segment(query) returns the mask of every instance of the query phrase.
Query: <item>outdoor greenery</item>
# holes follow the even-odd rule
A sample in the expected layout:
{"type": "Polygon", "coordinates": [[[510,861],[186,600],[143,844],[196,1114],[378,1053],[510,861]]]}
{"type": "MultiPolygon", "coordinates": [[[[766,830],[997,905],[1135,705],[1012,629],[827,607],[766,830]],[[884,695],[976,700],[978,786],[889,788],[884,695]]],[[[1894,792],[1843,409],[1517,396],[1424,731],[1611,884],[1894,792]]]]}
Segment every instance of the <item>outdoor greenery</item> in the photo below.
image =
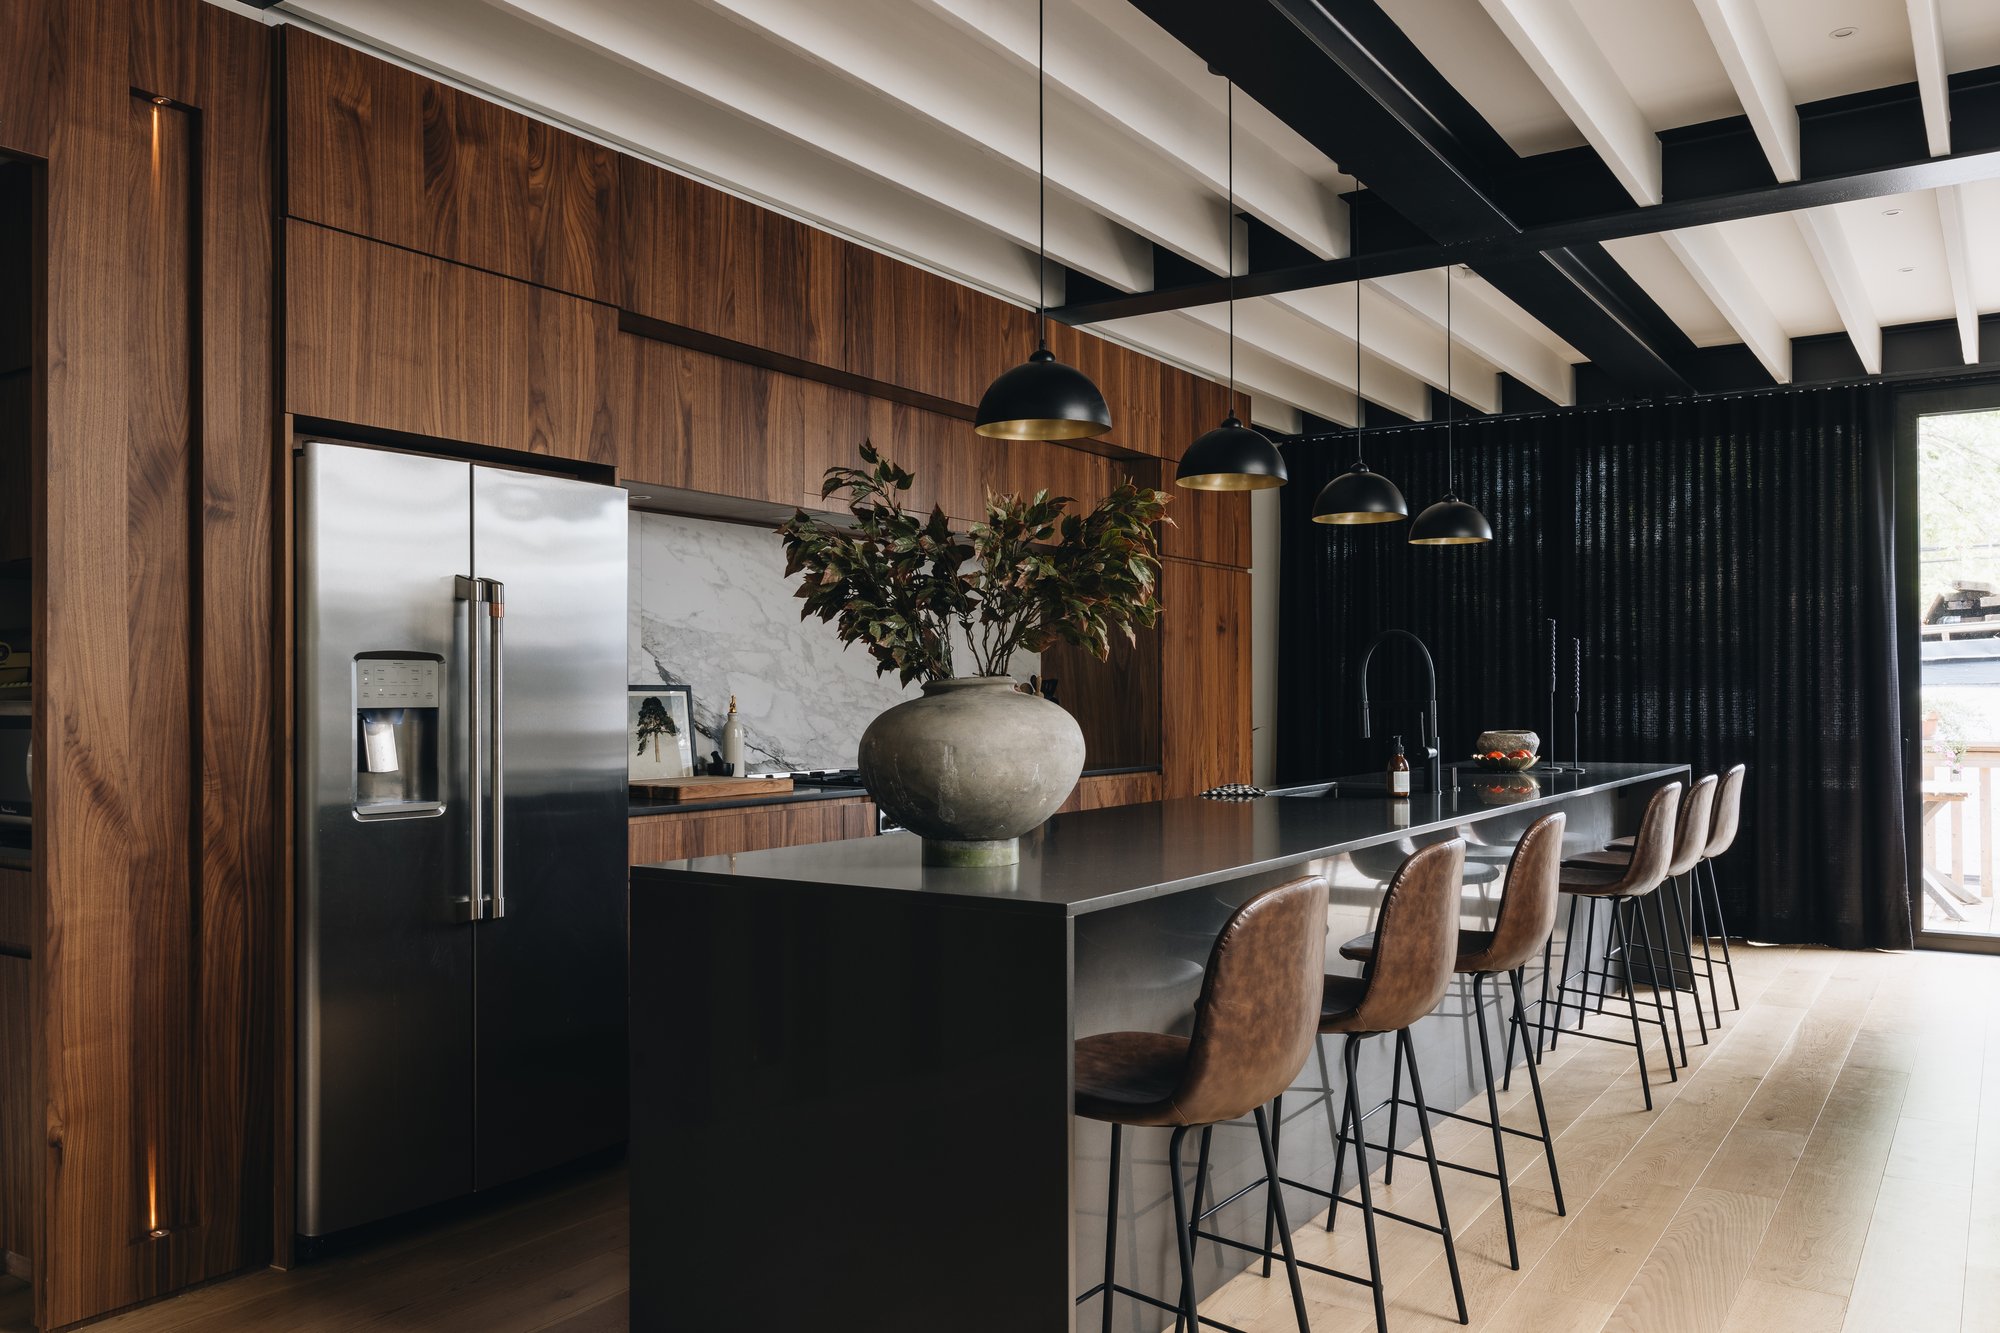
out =
{"type": "Polygon", "coordinates": [[[1159,560],[1155,523],[1163,520],[1167,495],[1125,481],[1085,513],[1068,513],[1072,498],[1040,491],[1030,498],[988,495],[984,520],[962,535],[953,533],[941,507],[924,518],[903,507],[914,474],[881,457],[870,441],[859,449],[864,468],[829,467],[820,493],[823,499],[845,491],[851,526],[799,511],[779,529],[787,555],[787,576],[804,573],[797,595],[805,601],[801,615],[834,624],[843,643],[863,643],[883,674],[894,672],[902,682],[943,680],[962,673],[954,659],[953,632],[957,630],[971,659],[969,675],[1004,676],[1015,651],[1039,652],[1060,641],[1107,657],[1113,632],[1134,641],[1137,629],[1157,624],[1159,560]]]}
{"type": "Polygon", "coordinates": [[[1930,415],[1920,419],[1918,432],[1920,577],[1923,602],[1959,579],[2000,585],[2000,412],[1971,412],[1930,415]]]}

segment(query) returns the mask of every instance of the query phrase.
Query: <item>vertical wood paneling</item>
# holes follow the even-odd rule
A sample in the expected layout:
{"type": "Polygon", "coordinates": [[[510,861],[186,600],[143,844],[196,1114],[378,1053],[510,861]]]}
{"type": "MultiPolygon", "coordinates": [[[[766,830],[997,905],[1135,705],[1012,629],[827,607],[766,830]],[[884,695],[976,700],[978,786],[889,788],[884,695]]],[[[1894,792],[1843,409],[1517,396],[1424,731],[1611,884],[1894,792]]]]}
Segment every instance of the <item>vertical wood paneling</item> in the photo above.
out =
{"type": "Polygon", "coordinates": [[[1248,571],[1169,559],[1163,563],[1161,633],[1165,796],[1193,795],[1213,785],[1251,781],[1250,669],[1249,665],[1250,577],[1248,571]]]}
{"type": "Polygon", "coordinates": [[[630,819],[629,857],[631,865],[807,844],[874,835],[876,810],[871,800],[835,798],[821,801],[708,811],[696,810],[630,819]]]}
{"type": "Polygon", "coordinates": [[[21,1260],[33,1261],[36,1196],[36,1178],[32,1166],[35,1149],[32,1088],[32,1044],[37,1025],[33,1007],[33,963],[23,958],[0,954],[0,1273],[11,1273],[22,1267],[21,1260]]]}
{"type": "Polygon", "coordinates": [[[59,6],[51,0],[14,0],[0,7],[0,85],[0,149],[39,157],[46,155],[53,133],[56,91],[54,85],[57,66],[59,6]]]}

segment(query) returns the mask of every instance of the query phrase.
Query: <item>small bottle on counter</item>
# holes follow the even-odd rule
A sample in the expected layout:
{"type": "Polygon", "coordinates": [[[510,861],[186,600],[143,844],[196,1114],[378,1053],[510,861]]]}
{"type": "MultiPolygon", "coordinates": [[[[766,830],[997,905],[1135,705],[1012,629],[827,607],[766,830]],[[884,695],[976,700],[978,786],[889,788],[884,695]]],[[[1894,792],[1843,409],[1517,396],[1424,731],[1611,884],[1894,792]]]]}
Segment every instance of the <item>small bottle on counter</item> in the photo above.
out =
{"type": "Polygon", "coordinates": [[[744,729],[738,718],[737,701],[733,694],[730,698],[727,718],[720,734],[722,761],[730,775],[741,777],[745,775],[745,742],[744,729]]]}
{"type": "Polygon", "coordinates": [[[1410,764],[1405,754],[1402,738],[1399,734],[1392,738],[1392,753],[1388,762],[1386,776],[1389,795],[1393,798],[1407,799],[1411,796],[1412,784],[1410,764]]]}

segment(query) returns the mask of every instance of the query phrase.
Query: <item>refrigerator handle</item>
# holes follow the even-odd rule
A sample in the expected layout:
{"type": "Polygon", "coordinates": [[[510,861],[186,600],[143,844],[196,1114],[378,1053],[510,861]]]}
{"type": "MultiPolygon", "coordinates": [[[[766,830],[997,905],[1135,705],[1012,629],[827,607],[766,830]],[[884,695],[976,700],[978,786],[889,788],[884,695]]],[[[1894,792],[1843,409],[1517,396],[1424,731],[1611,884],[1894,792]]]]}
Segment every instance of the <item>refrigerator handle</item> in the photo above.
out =
{"type": "Polygon", "coordinates": [[[490,841],[491,853],[489,862],[492,886],[490,918],[505,917],[504,774],[504,652],[505,586],[500,580],[482,579],[485,588],[490,636],[490,706],[489,729],[491,800],[490,841]]]}
{"type": "Polygon", "coordinates": [[[484,849],[480,793],[481,718],[478,703],[478,607],[486,592],[482,581],[466,576],[454,576],[455,598],[465,605],[464,687],[462,697],[467,719],[467,751],[462,773],[468,813],[470,864],[468,896],[460,901],[466,921],[481,920],[484,885],[483,853],[484,849]]]}

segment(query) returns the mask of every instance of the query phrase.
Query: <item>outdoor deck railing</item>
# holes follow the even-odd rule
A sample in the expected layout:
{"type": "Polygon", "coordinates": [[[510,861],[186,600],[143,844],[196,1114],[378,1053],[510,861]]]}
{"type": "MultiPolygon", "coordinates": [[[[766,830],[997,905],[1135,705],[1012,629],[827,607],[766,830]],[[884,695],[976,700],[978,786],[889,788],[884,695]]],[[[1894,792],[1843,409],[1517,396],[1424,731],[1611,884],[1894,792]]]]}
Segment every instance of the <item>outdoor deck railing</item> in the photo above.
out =
{"type": "Polygon", "coordinates": [[[1926,752],[1922,782],[1960,788],[1967,792],[1966,798],[1943,807],[1924,826],[1924,865],[1954,878],[1984,898],[1991,899],[1995,882],[1995,853],[1994,828],[1996,803],[2000,803],[2000,740],[1968,743],[1963,759],[1955,766],[1947,759],[1926,752]]]}

